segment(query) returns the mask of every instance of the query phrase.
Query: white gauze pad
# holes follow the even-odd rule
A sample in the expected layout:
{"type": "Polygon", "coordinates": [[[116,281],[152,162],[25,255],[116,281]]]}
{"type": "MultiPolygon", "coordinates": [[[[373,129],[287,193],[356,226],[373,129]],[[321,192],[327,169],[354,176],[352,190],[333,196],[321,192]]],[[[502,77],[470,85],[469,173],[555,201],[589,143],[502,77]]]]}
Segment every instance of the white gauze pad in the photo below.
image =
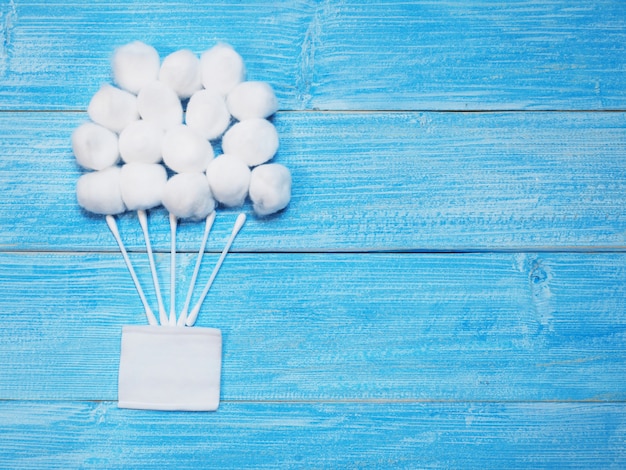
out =
{"type": "Polygon", "coordinates": [[[102,170],[84,174],[78,179],[77,183],[76,192],[78,204],[85,209],[96,214],[109,215],[120,214],[126,210],[121,194],[120,179],[121,170],[120,167],[114,166],[102,170]]]}
{"type": "Polygon", "coordinates": [[[176,172],[180,173],[187,172],[203,172],[214,156],[213,149],[209,141],[205,139],[192,129],[183,124],[170,128],[166,133],[163,139],[162,146],[162,152],[163,160],[167,166],[176,172]]]}
{"type": "Polygon", "coordinates": [[[131,123],[123,130],[119,136],[119,151],[122,158],[126,163],[134,162],[151,163],[157,163],[162,160],[161,151],[162,142],[164,131],[153,123],[143,120],[138,120],[131,123]]]}
{"type": "Polygon", "coordinates": [[[168,181],[165,187],[162,201],[164,206],[170,213],[179,218],[197,220],[205,219],[215,208],[216,204],[211,194],[208,182],[204,173],[197,172],[195,173],[182,173],[172,176],[168,181]]]}
{"type": "Polygon", "coordinates": [[[151,46],[139,41],[135,41],[115,49],[112,59],[113,78],[115,83],[122,88],[132,93],[137,94],[141,88],[157,79],[159,70],[160,60],[158,52],[151,46]]]}
{"type": "Polygon", "coordinates": [[[231,154],[236,156],[243,160],[246,164],[252,167],[266,162],[274,156],[279,146],[278,134],[273,124],[264,119],[255,118],[239,122],[232,126],[224,135],[222,141],[222,147],[225,154],[231,154]]]}
{"type": "Polygon", "coordinates": [[[174,90],[180,98],[188,98],[195,92],[202,88],[202,78],[199,59],[191,50],[181,49],[169,55],[164,59],[159,72],[159,81],[163,82],[174,90]]]}
{"type": "Polygon", "coordinates": [[[122,330],[121,350],[118,381],[118,407],[137,409],[193,411],[214,411],[219,407],[221,368],[222,344],[221,330],[217,329],[197,327],[192,328],[161,326],[124,326],[122,330]]]}
{"type": "Polygon", "coordinates": [[[162,201],[165,186],[167,182],[167,173],[164,167],[159,164],[132,162],[124,165],[121,170],[120,181],[120,185],[123,201],[128,210],[146,210],[160,205],[162,201]]]}
{"type": "Polygon", "coordinates": [[[255,81],[247,81],[239,84],[227,95],[227,103],[228,109],[231,115],[240,121],[253,118],[267,118],[273,114],[278,110],[278,101],[271,86],[265,82],[255,81]]]}
{"type": "Polygon", "coordinates": [[[248,166],[237,157],[230,155],[221,155],[216,158],[208,165],[206,173],[210,188],[214,198],[218,201],[226,206],[231,207],[241,206],[244,202],[247,195],[250,182],[251,172],[248,166]]]}
{"type": "Polygon", "coordinates": [[[182,123],[183,119],[183,111],[181,101],[175,92],[167,85],[158,81],[154,81],[142,88],[137,96],[137,108],[141,117],[145,120],[153,123],[162,129],[166,129],[182,123]]]}
{"type": "Polygon", "coordinates": [[[84,168],[94,170],[100,170],[116,164],[119,158],[118,143],[118,138],[115,133],[99,125],[90,122],[80,125],[72,134],[72,148],[78,164],[84,168]]]}
{"type": "Polygon", "coordinates": [[[223,96],[219,93],[213,90],[200,90],[192,95],[187,105],[185,121],[187,125],[208,140],[216,139],[222,135],[230,123],[230,114],[228,110],[223,96]]]}
{"type": "Polygon", "coordinates": [[[119,133],[129,124],[139,118],[136,96],[128,92],[107,84],[105,84],[93,96],[88,106],[88,114],[91,120],[114,132],[119,133]]]}
{"type": "Polygon", "coordinates": [[[214,90],[226,96],[236,85],[244,80],[245,76],[245,66],[242,57],[229,45],[224,43],[220,43],[202,53],[200,60],[201,61],[202,81],[205,88],[214,90]]]}
{"type": "Polygon", "coordinates": [[[290,201],[292,180],[289,170],[285,166],[275,163],[258,166],[252,170],[249,191],[249,195],[252,202],[255,213],[261,216],[272,214],[286,207],[290,201]]]}

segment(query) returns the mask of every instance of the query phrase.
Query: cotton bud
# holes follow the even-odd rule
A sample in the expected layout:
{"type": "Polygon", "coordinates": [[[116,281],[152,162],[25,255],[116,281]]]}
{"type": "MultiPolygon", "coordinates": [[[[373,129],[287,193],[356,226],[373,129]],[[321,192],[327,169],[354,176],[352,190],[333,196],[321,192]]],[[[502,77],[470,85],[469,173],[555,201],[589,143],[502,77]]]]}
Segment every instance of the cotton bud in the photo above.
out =
{"type": "Polygon", "coordinates": [[[120,181],[121,192],[124,203],[128,210],[146,210],[161,205],[165,185],[167,181],[167,173],[164,167],[159,164],[134,162],[126,164],[121,168],[120,181]]]}
{"type": "Polygon", "coordinates": [[[249,166],[255,166],[266,162],[272,158],[276,152],[279,145],[277,132],[273,124],[266,120],[256,118],[242,121],[232,126],[224,135],[222,141],[222,146],[224,153],[234,155],[240,158],[249,166]]]}
{"type": "Polygon", "coordinates": [[[213,140],[221,136],[227,128],[230,123],[230,116],[223,96],[214,90],[200,90],[192,95],[188,103],[186,111],[186,124],[208,140],[213,140]]]}
{"type": "Polygon", "coordinates": [[[268,83],[257,81],[249,81],[240,83],[227,95],[227,103],[228,109],[231,115],[240,121],[253,118],[267,118],[273,114],[278,110],[278,101],[272,88],[268,83]]]}
{"type": "Polygon", "coordinates": [[[72,148],[78,164],[87,169],[96,170],[101,170],[117,163],[119,158],[118,143],[118,138],[115,133],[99,125],[89,122],[81,125],[72,133],[72,148]]]}
{"type": "Polygon", "coordinates": [[[285,166],[275,163],[258,166],[252,170],[250,182],[249,193],[255,213],[261,216],[272,214],[286,207],[289,203],[291,196],[291,188],[292,180],[290,172],[285,166]]]}
{"type": "Polygon", "coordinates": [[[202,83],[206,89],[212,89],[226,96],[236,85],[244,80],[245,76],[245,67],[242,57],[228,44],[221,43],[204,52],[201,56],[202,83]]]}
{"type": "Polygon", "coordinates": [[[156,80],[158,76],[160,61],[158,52],[153,47],[139,41],[135,41],[118,48],[114,52],[112,60],[113,76],[115,82],[119,87],[132,93],[137,94],[141,88],[156,80]]]}
{"type": "Polygon", "coordinates": [[[118,214],[124,212],[126,208],[121,195],[120,178],[121,171],[120,167],[114,166],[105,169],[84,174],[77,181],[76,193],[78,202],[80,206],[89,211],[97,214],[110,215],[118,214]]]}
{"type": "Polygon", "coordinates": [[[137,108],[142,119],[153,123],[157,126],[163,129],[168,129],[183,122],[183,112],[182,105],[179,98],[172,88],[165,84],[158,81],[154,81],[142,88],[137,96],[137,108]]]}
{"type": "Polygon", "coordinates": [[[179,218],[188,218],[194,220],[200,220],[206,218],[215,208],[215,202],[211,194],[206,176],[200,172],[193,173],[182,173],[174,175],[170,178],[165,186],[163,196],[163,204],[170,213],[179,218]]]}
{"type": "Polygon", "coordinates": [[[206,173],[210,188],[214,198],[221,203],[228,207],[242,206],[248,193],[251,171],[247,165],[237,157],[230,155],[220,155],[209,164],[206,173]]]}
{"type": "Polygon", "coordinates": [[[201,89],[202,85],[202,77],[201,73],[200,62],[197,56],[189,50],[183,49],[175,52],[169,55],[164,59],[159,72],[159,80],[173,89],[180,98],[188,98],[195,92],[201,89]]]}
{"type": "Polygon", "coordinates": [[[150,122],[142,120],[137,120],[126,127],[119,136],[119,151],[122,158],[126,163],[134,162],[151,163],[157,163],[161,161],[161,150],[163,135],[164,133],[162,129],[150,122]]]}
{"type": "Polygon", "coordinates": [[[167,166],[176,172],[180,173],[187,172],[203,172],[209,163],[213,159],[214,153],[211,144],[192,129],[182,124],[170,129],[163,138],[162,149],[163,160],[167,166]]]}
{"type": "Polygon", "coordinates": [[[128,92],[107,84],[105,84],[93,96],[88,106],[88,114],[92,121],[114,132],[119,133],[129,124],[139,118],[136,96],[128,92]]]}

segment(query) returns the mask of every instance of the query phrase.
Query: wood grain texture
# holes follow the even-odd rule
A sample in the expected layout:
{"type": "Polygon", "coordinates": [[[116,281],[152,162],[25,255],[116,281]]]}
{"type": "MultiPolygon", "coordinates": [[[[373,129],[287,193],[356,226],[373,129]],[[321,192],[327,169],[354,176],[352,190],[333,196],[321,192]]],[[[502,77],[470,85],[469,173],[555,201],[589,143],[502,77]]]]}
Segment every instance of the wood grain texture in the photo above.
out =
{"type": "MultiPolygon", "coordinates": [[[[229,256],[202,309],[197,325],[222,328],[224,340],[222,399],[266,401],[276,400],[563,401],[623,401],[626,397],[626,317],[622,314],[626,299],[626,254],[526,254],[335,254],[237,254],[229,256]]],[[[147,322],[120,254],[12,254],[0,254],[0,399],[115,400],[121,325],[147,322]]],[[[195,260],[192,256],[180,256],[178,283],[180,308],[195,260]]],[[[155,310],[146,256],[134,255],[138,273],[155,310]]],[[[168,258],[159,256],[159,271],[167,298],[168,258]]],[[[199,285],[207,278],[217,255],[207,255],[199,285]]]]}
{"type": "Polygon", "coordinates": [[[0,467],[13,469],[74,468],[236,468],[240,469],[311,468],[399,468],[508,468],[623,468],[626,462],[623,443],[626,438],[626,410],[623,404],[443,403],[439,404],[351,403],[224,403],[216,413],[184,413],[148,412],[116,409],[116,403],[34,402],[0,402],[0,467]]]}
{"type": "Polygon", "coordinates": [[[212,2],[208,4],[184,1],[116,3],[100,0],[87,3],[78,0],[41,2],[3,1],[2,48],[0,52],[0,109],[84,109],[95,87],[109,80],[108,61],[113,48],[138,38],[154,45],[164,55],[184,46],[199,53],[217,41],[232,42],[247,60],[253,78],[270,81],[277,89],[282,109],[316,109],[355,110],[372,109],[418,110],[553,109],[625,109],[626,93],[622,85],[626,61],[626,5],[620,0],[597,0],[574,6],[567,0],[484,2],[451,1],[375,2],[348,1],[212,2]]]}
{"type": "Polygon", "coordinates": [[[110,59],[115,48],[135,40],[140,40],[154,46],[162,57],[181,48],[187,48],[198,54],[219,42],[229,42],[245,59],[250,79],[268,81],[275,89],[283,107],[287,109],[302,108],[298,80],[302,66],[302,44],[312,11],[311,2],[286,0],[269,2],[247,1],[220,1],[202,2],[175,0],[160,2],[113,2],[106,0],[83,2],[78,0],[42,2],[3,0],[1,13],[5,19],[1,24],[3,40],[0,51],[0,109],[52,110],[85,110],[91,97],[101,84],[111,82],[110,59]]]}
{"type": "MultiPolygon", "coordinates": [[[[623,210],[626,191],[626,113],[280,113],[274,120],[281,136],[281,147],[275,160],[290,167],[294,180],[292,201],[286,213],[265,221],[251,217],[232,248],[237,251],[420,251],[594,249],[620,249],[626,245],[626,215],[623,210]]],[[[0,113],[0,138],[3,142],[0,164],[0,188],[6,199],[0,207],[0,246],[9,250],[117,250],[101,217],[85,214],[77,205],[74,194],[76,181],[81,173],[72,156],[69,140],[72,130],[86,118],[83,113],[0,113]]],[[[208,249],[220,251],[234,221],[236,211],[221,211],[208,249]]],[[[155,248],[169,250],[169,231],[165,211],[157,210],[151,226],[155,248]]],[[[180,250],[197,251],[203,224],[182,224],[179,240],[180,250]]],[[[130,214],[122,219],[122,231],[130,249],[142,249],[143,242],[135,214],[130,214]]]]}
{"type": "Polygon", "coordinates": [[[308,36],[314,66],[309,94],[313,109],[401,109],[412,110],[559,109],[624,109],[626,98],[623,85],[626,57],[623,52],[626,41],[626,4],[620,0],[593,1],[574,5],[566,0],[463,1],[459,0],[442,2],[420,1],[363,2],[359,0],[321,2],[308,36]]]}
{"type": "MultiPolygon", "coordinates": [[[[621,0],[401,1],[314,0],[240,1],[0,0],[0,469],[75,468],[533,468],[626,468],[626,87],[626,3],[621,0]],[[273,118],[282,139],[276,160],[292,169],[294,196],[286,212],[268,219],[249,218],[201,310],[198,325],[220,327],[224,336],[221,408],[215,413],[146,412],[116,408],[121,326],[145,323],[139,299],[105,222],[78,209],[73,190],[81,172],[71,155],[70,132],[85,120],[88,101],[101,84],[110,82],[109,59],[115,47],[137,39],[154,45],[163,56],[185,46],[198,54],[218,41],[230,42],[244,57],[251,79],[269,81],[276,90],[282,110],[273,118]]],[[[119,217],[121,231],[153,309],[156,303],[139,226],[134,213],[119,217]]],[[[180,224],[177,299],[183,301],[201,235],[202,224],[180,224]]],[[[169,235],[164,209],[149,214],[163,292],[168,292],[169,235]]],[[[198,284],[202,287],[232,227],[237,210],[219,213],[198,284]]]]}

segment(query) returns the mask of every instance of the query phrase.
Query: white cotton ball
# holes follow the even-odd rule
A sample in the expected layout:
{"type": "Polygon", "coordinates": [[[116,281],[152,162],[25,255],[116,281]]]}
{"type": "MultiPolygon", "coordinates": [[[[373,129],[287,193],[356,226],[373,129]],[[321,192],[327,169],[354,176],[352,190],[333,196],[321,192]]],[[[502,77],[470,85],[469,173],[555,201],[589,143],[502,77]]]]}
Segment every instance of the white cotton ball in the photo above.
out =
{"type": "Polygon", "coordinates": [[[206,139],[213,140],[221,136],[227,128],[230,123],[230,116],[223,96],[217,92],[212,90],[200,90],[192,95],[187,105],[186,114],[186,124],[196,131],[206,139]]]}
{"type": "Polygon", "coordinates": [[[78,202],[80,206],[89,211],[97,214],[110,215],[118,214],[124,212],[126,208],[121,195],[120,179],[121,169],[117,166],[114,166],[101,170],[84,174],[77,181],[76,193],[78,202]]]}
{"type": "Polygon", "coordinates": [[[230,155],[221,155],[216,158],[208,165],[206,173],[210,188],[214,198],[218,201],[226,206],[231,207],[241,206],[244,202],[247,195],[250,182],[251,172],[248,166],[237,157],[230,155]]]}
{"type": "Polygon", "coordinates": [[[164,59],[159,72],[159,81],[163,82],[174,90],[180,98],[189,98],[193,93],[202,88],[202,78],[200,66],[200,61],[196,55],[189,50],[183,49],[175,52],[169,55],[164,59]]]}
{"type": "Polygon", "coordinates": [[[119,133],[129,124],[139,118],[136,96],[128,92],[107,84],[105,84],[93,96],[88,106],[88,114],[92,121],[114,132],[119,133]]]}
{"type": "Polygon", "coordinates": [[[215,90],[223,95],[227,95],[236,85],[244,80],[245,76],[245,66],[242,57],[229,45],[221,42],[203,53],[200,58],[202,75],[202,82],[205,88],[215,90]]]}
{"type": "Polygon", "coordinates": [[[164,190],[167,180],[167,173],[165,169],[162,165],[153,163],[144,163],[134,162],[126,164],[121,168],[120,183],[122,198],[128,210],[146,210],[157,206],[161,204],[164,190]]]}
{"type": "Polygon", "coordinates": [[[222,141],[222,146],[224,153],[234,155],[240,158],[248,165],[252,167],[266,162],[274,156],[277,150],[279,145],[277,132],[273,124],[264,119],[255,118],[245,120],[235,124],[224,134],[222,141]]]}
{"type": "Polygon", "coordinates": [[[166,132],[162,144],[162,154],[164,163],[174,171],[179,173],[190,172],[203,172],[209,163],[213,159],[214,153],[211,144],[192,129],[185,125],[181,124],[172,128],[166,132]]]}
{"type": "Polygon", "coordinates": [[[118,143],[118,138],[115,133],[99,125],[93,123],[87,122],[78,127],[72,134],[71,138],[73,151],[78,164],[87,169],[100,170],[116,164],[119,158],[118,143]]]}
{"type": "Polygon", "coordinates": [[[211,194],[208,182],[204,174],[199,172],[176,174],[170,178],[165,186],[162,202],[166,209],[172,214],[179,218],[188,218],[194,220],[200,220],[207,217],[215,208],[215,202],[211,194]]]}
{"type": "Polygon", "coordinates": [[[126,163],[134,162],[151,163],[157,163],[161,161],[161,148],[164,131],[153,123],[143,120],[137,120],[126,127],[119,136],[119,151],[122,158],[126,163]]]}
{"type": "Polygon", "coordinates": [[[249,195],[252,202],[254,211],[261,216],[272,214],[286,207],[290,200],[292,179],[289,171],[285,166],[275,163],[258,166],[253,169],[251,175],[249,191],[249,195]]]}
{"type": "Polygon", "coordinates": [[[158,52],[151,46],[139,41],[135,41],[118,48],[114,52],[112,60],[113,76],[115,83],[122,88],[130,92],[135,94],[146,85],[157,79],[159,69],[160,61],[158,52]]]}
{"type": "Polygon", "coordinates": [[[167,129],[183,122],[183,110],[181,102],[175,91],[167,85],[158,81],[154,81],[142,88],[137,96],[137,106],[139,113],[144,120],[151,122],[163,129],[167,129]]]}
{"type": "Polygon", "coordinates": [[[278,109],[278,101],[271,86],[265,82],[255,81],[247,81],[239,84],[228,94],[227,99],[228,110],[233,117],[240,121],[252,118],[266,118],[275,113],[278,109]]]}

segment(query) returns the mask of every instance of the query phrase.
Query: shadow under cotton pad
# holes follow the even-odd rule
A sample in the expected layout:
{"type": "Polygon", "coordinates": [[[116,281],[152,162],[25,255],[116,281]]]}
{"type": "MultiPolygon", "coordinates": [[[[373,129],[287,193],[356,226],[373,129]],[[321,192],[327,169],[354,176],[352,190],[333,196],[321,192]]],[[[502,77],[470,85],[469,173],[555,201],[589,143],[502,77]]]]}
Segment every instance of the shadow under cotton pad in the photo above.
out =
{"type": "Polygon", "coordinates": [[[222,343],[222,338],[220,329],[194,327],[193,328],[162,326],[123,326],[118,387],[118,407],[123,408],[161,410],[198,411],[214,411],[219,407],[222,343]]]}

